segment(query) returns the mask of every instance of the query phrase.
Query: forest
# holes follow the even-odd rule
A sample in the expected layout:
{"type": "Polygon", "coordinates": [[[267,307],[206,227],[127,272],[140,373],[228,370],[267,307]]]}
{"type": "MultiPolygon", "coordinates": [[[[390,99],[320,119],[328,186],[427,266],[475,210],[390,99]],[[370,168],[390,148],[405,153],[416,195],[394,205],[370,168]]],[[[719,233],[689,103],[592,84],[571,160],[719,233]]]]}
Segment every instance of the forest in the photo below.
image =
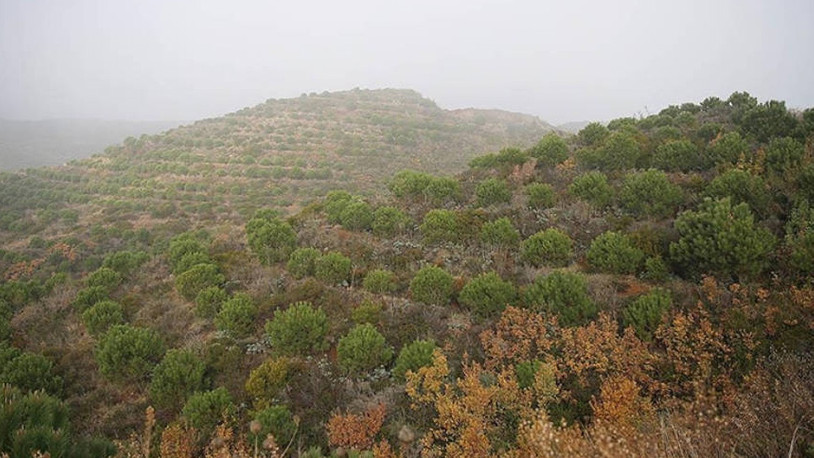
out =
{"type": "Polygon", "coordinates": [[[814,108],[790,111],[782,101],[760,101],[745,92],[669,106],[656,114],[591,123],[572,136],[531,117],[496,111],[443,110],[412,91],[351,91],[277,100],[108,148],[105,153],[64,166],[0,173],[0,453],[13,457],[375,457],[814,456],[814,108]]]}

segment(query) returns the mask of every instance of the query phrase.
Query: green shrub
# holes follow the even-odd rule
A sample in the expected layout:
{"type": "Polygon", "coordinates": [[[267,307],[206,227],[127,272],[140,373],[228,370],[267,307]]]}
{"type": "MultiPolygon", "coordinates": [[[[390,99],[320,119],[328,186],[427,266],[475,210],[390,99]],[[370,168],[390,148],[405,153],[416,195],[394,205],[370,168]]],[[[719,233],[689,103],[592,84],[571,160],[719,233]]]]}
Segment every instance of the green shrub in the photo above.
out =
{"type": "Polygon", "coordinates": [[[404,231],[410,219],[403,211],[391,206],[384,206],[376,209],[373,214],[372,230],[375,235],[383,237],[388,237],[396,235],[404,231]]]}
{"type": "Polygon", "coordinates": [[[575,178],[569,188],[569,193],[576,197],[588,202],[597,208],[601,208],[610,204],[613,198],[613,190],[609,184],[606,174],[596,171],[592,171],[575,178]]]}
{"type": "Polygon", "coordinates": [[[201,291],[212,286],[220,286],[225,282],[225,278],[220,272],[218,266],[211,264],[198,264],[176,277],[175,284],[176,288],[181,296],[188,300],[194,300],[201,291]]]}
{"type": "Polygon", "coordinates": [[[538,164],[547,167],[552,167],[564,161],[568,158],[568,146],[564,139],[555,133],[548,133],[538,143],[529,150],[530,155],[538,160],[538,164]]]}
{"type": "Polygon", "coordinates": [[[205,246],[198,240],[187,234],[186,234],[173,239],[170,243],[168,251],[168,258],[174,272],[183,272],[177,268],[183,257],[197,254],[208,257],[207,250],[205,246]]]}
{"type": "Polygon", "coordinates": [[[435,305],[447,305],[452,297],[454,280],[452,276],[441,268],[433,266],[428,266],[419,270],[413,278],[409,288],[412,299],[418,302],[435,305]]]}
{"type": "Polygon", "coordinates": [[[644,341],[650,341],[654,333],[660,324],[665,313],[668,312],[672,304],[670,292],[662,289],[656,289],[648,293],[639,297],[627,306],[622,313],[624,327],[632,327],[640,339],[644,341]]]}
{"type": "Polygon", "coordinates": [[[787,171],[792,170],[800,165],[805,153],[805,148],[803,144],[789,137],[782,138],[773,138],[765,149],[766,166],[769,171],[777,174],[781,174],[787,171]]]}
{"type": "Polygon", "coordinates": [[[323,208],[326,214],[328,221],[335,224],[341,222],[341,215],[348,204],[352,201],[353,197],[351,194],[345,191],[338,190],[329,192],[326,196],[323,204],[323,208]]]}
{"type": "Polygon", "coordinates": [[[104,333],[113,325],[123,324],[125,320],[122,306],[114,301],[104,300],[97,303],[85,310],[82,314],[82,320],[89,333],[94,336],[98,336],[104,333]]]}
{"type": "Polygon", "coordinates": [[[449,210],[435,209],[428,212],[425,216],[419,229],[423,236],[425,241],[429,243],[452,242],[459,241],[461,229],[458,222],[458,218],[455,212],[449,210]]]}
{"type": "Polygon", "coordinates": [[[501,279],[496,273],[490,272],[478,276],[469,281],[463,288],[459,295],[459,302],[467,307],[478,316],[482,318],[487,318],[499,315],[507,305],[514,301],[516,297],[516,291],[512,283],[501,279]]]}
{"type": "Polygon", "coordinates": [[[25,392],[44,390],[50,394],[59,395],[62,390],[62,378],[53,373],[54,366],[51,360],[42,355],[28,352],[22,352],[4,362],[0,370],[0,384],[8,384],[16,387],[25,392]]]}
{"type": "Polygon", "coordinates": [[[522,389],[526,389],[532,387],[534,384],[536,372],[543,367],[543,362],[535,359],[535,360],[521,362],[516,364],[515,369],[518,385],[522,389]]]}
{"type": "Polygon", "coordinates": [[[730,132],[719,137],[711,141],[708,147],[708,151],[711,159],[715,164],[733,164],[737,162],[740,157],[748,153],[748,143],[736,132],[730,132]]]}
{"type": "Polygon", "coordinates": [[[396,286],[395,281],[395,275],[391,271],[383,269],[375,269],[368,272],[363,281],[363,287],[370,292],[380,294],[385,294],[393,292],[396,286]]]}
{"type": "Polygon", "coordinates": [[[124,276],[128,276],[149,259],[149,255],[142,251],[120,251],[108,255],[104,260],[102,266],[113,269],[124,276]]]}
{"type": "Polygon", "coordinates": [[[572,257],[572,241],[570,237],[558,229],[554,228],[550,228],[543,231],[539,232],[531,236],[522,243],[520,248],[521,252],[521,260],[536,267],[543,266],[566,266],[572,257]]]}
{"type": "Polygon", "coordinates": [[[100,371],[106,378],[120,382],[134,382],[146,379],[163,356],[165,351],[164,344],[157,332],[151,329],[135,327],[128,325],[115,325],[101,337],[95,353],[96,358],[100,371]]]}
{"type": "Polygon", "coordinates": [[[297,426],[293,416],[287,407],[282,405],[275,405],[258,411],[253,415],[253,419],[259,423],[261,427],[258,433],[249,432],[249,437],[250,443],[258,442],[262,444],[268,435],[272,435],[277,443],[283,446],[291,441],[297,429],[297,426]]]}
{"type": "Polygon", "coordinates": [[[554,206],[556,199],[554,188],[550,185],[545,183],[531,183],[524,188],[528,199],[528,203],[529,207],[539,209],[546,209],[554,206]]]}
{"type": "Polygon", "coordinates": [[[351,260],[340,253],[334,252],[330,252],[316,259],[315,262],[314,274],[317,279],[326,283],[334,285],[345,282],[349,278],[351,271],[351,260]]]}
{"type": "Polygon", "coordinates": [[[214,321],[218,330],[227,332],[236,337],[244,337],[251,334],[253,326],[257,313],[257,309],[249,295],[244,293],[238,293],[223,303],[221,309],[216,316],[214,321]]]}
{"type": "Polygon", "coordinates": [[[41,391],[24,394],[18,389],[10,385],[0,385],[0,422],[2,429],[0,436],[0,452],[9,452],[8,456],[19,457],[28,457],[39,456],[34,452],[42,452],[54,457],[69,456],[70,438],[67,432],[70,428],[69,417],[69,412],[64,402],[41,391]]]}
{"type": "Polygon", "coordinates": [[[549,313],[557,315],[562,326],[576,326],[584,324],[594,319],[598,312],[597,305],[589,298],[586,279],[579,274],[562,271],[554,271],[548,275],[536,278],[532,285],[526,290],[525,299],[527,306],[536,311],[549,313]]]}
{"type": "Polygon", "coordinates": [[[357,324],[362,324],[367,323],[376,325],[381,320],[382,305],[371,301],[365,300],[351,311],[351,319],[357,324]]]}
{"type": "Polygon", "coordinates": [[[108,292],[112,291],[120,285],[123,279],[121,274],[110,268],[102,267],[91,273],[86,280],[86,286],[90,288],[97,287],[102,287],[108,292]]]}
{"type": "Polygon", "coordinates": [[[293,251],[290,256],[287,264],[287,268],[290,274],[299,279],[314,275],[316,262],[321,255],[320,251],[316,249],[308,247],[309,248],[299,248],[293,251]]]}
{"type": "Polygon", "coordinates": [[[272,321],[266,322],[266,328],[272,347],[278,354],[287,355],[297,355],[325,349],[326,345],[325,338],[329,327],[327,316],[321,308],[314,309],[310,303],[304,302],[297,302],[285,310],[276,310],[272,321]]]}
{"type": "Polygon", "coordinates": [[[187,271],[196,265],[212,263],[208,254],[203,252],[192,252],[184,255],[173,267],[173,273],[177,275],[187,271]]]}
{"type": "Polygon", "coordinates": [[[97,286],[82,289],[78,291],[75,298],[72,303],[72,306],[79,312],[83,312],[94,304],[108,299],[109,295],[108,291],[105,287],[97,286]]]}
{"type": "Polygon", "coordinates": [[[291,375],[291,365],[290,360],[286,357],[271,357],[252,370],[246,382],[245,386],[246,392],[255,397],[255,405],[269,405],[285,388],[291,375]]]}
{"type": "Polygon", "coordinates": [[[155,405],[164,408],[177,409],[181,408],[189,396],[205,388],[205,372],[206,368],[204,362],[189,350],[179,349],[172,349],[167,352],[159,364],[155,367],[149,389],[150,398],[155,405]]]}
{"type": "Polygon", "coordinates": [[[495,247],[509,247],[516,246],[520,239],[520,234],[514,227],[510,219],[505,216],[494,221],[485,223],[481,226],[480,239],[484,244],[495,247]]]}
{"type": "Polygon", "coordinates": [[[706,189],[706,195],[714,199],[719,198],[730,197],[733,204],[747,203],[754,213],[766,215],[769,211],[769,206],[771,199],[768,189],[762,178],[744,170],[735,169],[731,169],[714,178],[709,184],[706,189]]]}
{"type": "Polygon", "coordinates": [[[341,225],[345,228],[349,230],[361,231],[370,229],[374,218],[372,209],[368,204],[360,200],[352,200],[346,204],[339,217],[341,225]]]}
{"type": "Polygon", "coordinates": [[[669,275],[669,270],[663,259],[659,255],[654,257],[648,257],[645,261],[644,271],[642,274],[642,278],[649,281],[659,283],[666,281],[669,275]]]}
{"type": "Polygon", "coordinates": [[[577,138],[579,143],[584,146],[591,147],[600,145],[610,134],[609,129],[597,122],[594,122],[587,125],[577,133],[577,138]]]}
{"type": "Polygon", "coordinates": [[[390,361],[393,356],[393,348],[387,345],[384,337],[376,329],[373,325],[367,323],[357,325],[345,336],[340,339],[337,348],[338,363],[343,370],[350,374],[356,374],[371,370],[390,361]]]}
{"type": "Polygon", "coordinates": [[[587,253],[587,260],[591,266],[600,271],[618,274],[632,274],[638,269],[644,257],[644,252],[634,246],[629,237],[621,233],[609,231],[602,234],[593,240],[587,253]]]}
{"type": "Polygon", "coordinates": [[[633,215],[644,216],[664,217],[671,214],[682,199],[681,188],[671,183],[664,172],[652,169],[643,172],[628,174],[625,178],[620,194],[620,201],[623,208],[633,215]]]}
{"type": "Polygon", "coordinates": [[[682,268],[684,273],[691,275],[710,273],[721,276],[746,276],[759,274],[767,264],[768,254],[772,251],[775,241],[771,233],[755,224],[753,215],[746,204],[733,205],[729,197],[718,200],[705,199],[698,211],[687,211],[678,216],[674,225],[680,236],[679,240],[670,244],[670,255],[674,263],[682,268]]]}
{"type": "Polygon", "coordinates": [[[509,202],[511,200],[512,194],[506,182],[495,178],[490,178],[479,183],[476,189],[477,205],[481,207],[486,207],[492,205],[509,202]]]}
{"type": "Polygon", "coordinates": [[[609,135],[602,145],[593,150],[582,150],[582,154],[576,156],[585,167],[604,170],[612,170],[629,169],[634,167],[642,154],[641,147],[636,138],[630,133],[626,131],[615,131],[609,135]]]}
{"type": "Polygon", "coordinates": [[[804,278],[814,276],[814,208],[812,208],[807,200],[802,199],[795,207],[792,211],[789,220],[786,225],[785,244],[789,254],[787,258],[790,265],[794,271],[804,278]]]}
{"type": "Polygon", "coordinates": [[[454,199],[460,194],[460,188],[458,182],[452,178],[444,177],[435,177],[422,172],[418,172],[409,170],[402,170],[394,175],[388,184],[388,187],[395,196],[399,198],[412,198],[414,199],[422,197],[435,203],[439,204],[447,200],[454,199]]]}
{"type": "Polygon", "coordinates": [[[433,177],[425,189],[424,193],[427,199],[434,204],[438,205],[451,200],[457,200],[460,196],[460,185],[456,179],[448,177],[433,177]]]}
{"type": "Polygon", "coordinates": [[[288,223],[277,218],[261,218],[255,217],[246,224],[246,230],[248,243],[251,248],[257,255],[261,262],[266,265],[282,261],[287,260],[291,252],[296,248],[297,234],[288,223]]]}
{"type": "Polygon", "coordinates": [[[686,140],[676,140],[662,144],[657,147],[653,159],[653,165],[657,168],[669,171],[680,171],[687,172],[693,170],[702,170],[706,168],[706,164],[696,145],[690,141],[686,140]]]}
{"type": "Polygon", "coordinates": [[[400,381],[404,381],[408,371],[414,372],[423,367],[431,365],[433,352],[437,347],[433,340],[422,340],[418,339],[404,346],[399,353],[393,369],[393,376],[400,381]]]}
{"type": "Polygon", "coordinates": [[[192,427],[205,432],[210,431],[218,424],[225,420],[228,420],[234,413],[235,409],[228,391],[222,387],[213,390],[195,393],[189,397],[182,410],[182,416],[192,427]]]}
{"type": "Polygon", "coordinates": [[[218,286],[211,286],[201,290],[195,298],[196,305],[195,312],[197,316],[208,319],[212,318],[221,310],[222,304],[229,298],[225,290],[218,286]]]}

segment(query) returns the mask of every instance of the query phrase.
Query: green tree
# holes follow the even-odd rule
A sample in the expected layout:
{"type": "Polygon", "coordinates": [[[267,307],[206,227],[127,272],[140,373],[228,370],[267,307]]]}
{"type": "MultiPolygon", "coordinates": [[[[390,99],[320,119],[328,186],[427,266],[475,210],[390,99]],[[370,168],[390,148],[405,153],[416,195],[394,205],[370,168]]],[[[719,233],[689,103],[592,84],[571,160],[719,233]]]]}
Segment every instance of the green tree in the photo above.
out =
{"type": "Polygon", "coordinates": [[[72,303],[73,307],[79,312],[83,312],[88,308],[97,303],[108,299],[109,295],[108,291],[105,287],[99,286],[90,287],[84,288],[78,291],[75,298],[72,303]]]}
{"type": "Polygon", "coordinates": [[[743,203],[747,203],[753,211],[758,214],[765,215],[769,213],[769,206],[771,199],[769,192],[766,185],[761,177],[754,175],[747,171],[738,169],[731,169],[718,176],[710,182],[706,189],[706,195],[714,199],[727,197],[731,198],[733,204],[743,203]]]}
{"type": "Polygon", "coordinates": [[[497,204],[510,202],[512,194],[506,181],[494,178],[490,178],[479,183],[476,189],[477,205],[481,207],[486,207],[497,204]]]}
{"type": "Polygon", "coordinates": [[[307,247],[305,248],[299,248],[293,251],[289,257],[287,265],[287,270],[296,278],[300,279],[305,277],[314,275],[316,262],[321,257],[321,252],[314,248],[307,247]]]}
{"type": "Polygon", "coordinates": [[[424,340],[418,339],[406,345],[401,350],[395,362],[393,373],[394,378],[399,381],[404,381],[408,371],[414,372],[423,367],[428,366],[432,363],[432,358],[433,352],[437,347],[433,340],[424,340]]]}
{"type": "Polygon", "coordinates": [[[353,200],[353,196],[345,191],[337,190],[329,192],[326,196],[323,204],[323,208],[326,214],[328,221],[335,224],[341,222],[341,215],[349,203],[353,200]]]}
{"type": "Polygon", "coordinates": [[[630,133],[626,131],[617,131],[610,134],[610,135],[601,146],[595,149],[584,149],[578,157],[585,167],[605,170],[612,170],[629,169],[634,167],[642,154],[641,146],[635,137],[630,133]]]}
{"type": "Polygon", "coordinates": [[[228,295],[225,290],[218,286],[211,286],[201,290],[196,297],[195,301],[196,305],[195,312],[197,316],[208,319],[213,318],[220,311],[223,304],[228,298],[228,295]]]}
{"type": "Polygon", "coordinates": [[[428,212],[425,216],[422,223],[419,228],[426,242],[430,243],[451,242],[455,242],[459,240],[460,234],[460,229],[456,213],[449,210],[435,209],[428,212]]]}
{"type": "Polygon", "coordinates": [[[620,201],[623,208],[632,214],[639,216],[667,217],[671,214],[682,199],[681,188],[671,183],[665,173],[661,171],[651,169],[644,172],[632,173],[626,176],[620,192],[620,201]]]}
{"type": "Polygon", "coordinates": [[[86,282],[87,287],[93,288],[94,287],[101,287],[110,292],[114,290],[119,286],[123,279],[121,274],[110,268],[102,267],[88,275],[86,282]]]}
{"type": "Polygon", "coordinates": [[[598,208],[604,207],[610,204],[613,198],[613,190],[609,184],[606,174],[596,171],[592,171],[575,178],[568,189],[570,194],[576,197],[586,201],[598,208]]]}
{"type": "Polygon", "coordinates": [[[610,134],[609,129],[597,122],[594,122],[587,125],[577,133],[577,138],[579,143],[584,146],[589,147],[599,146],[610,134]]]}
{"type": "Polygon", "coordinates": [[[802,278],[810,278],[814,273],[814,208],[812,208],[807,200],[802,199],[795,207],[792,211],[789,220],[786,225],[785,245],[789,254],[787,258],[790,265],[802,278]]]}
{"type": "Polygon", "coordinates": [[[771,233],[755,224],[754,217],[746,204],[733,205],[729,197],[718,200],[705,199],[698,211],[688,211],[681,214],[675,221],[674,225],[680,236],[679,240],[670,244],[670,255],[674,263],[682,268],[686,274],[695,275],[703,273],[711,273],[723,276],[746,276],[759,274],[767,264],[767,257],[775,244],[775,240],[771,233]]]}
{"type": "Polygon", "coordinates": [[[107,378],[119,382],[136,382],[145,380],[164,355],[165,349],[164,344],[157,332],[151,329],[135,327],[128,325],[115,325],[101,337],[95,353],[96,359],[101,373],[107,378]]]}
{"type": "Polygon", "coordinates": [[[3,366],[0,370],[0,384],[8,384],[16,387],[26,392],[31,392],[39,390],[43,390],[51,394],[58,395],[62,389],[62,378],[53,373],[54,369],[52,361],[42,355],[28,352],[23,352],[4,362],[3,366]]]}
{"type": "Polygon", "coordinates": [[[82,313],[82,320],[89,333],[94,336],[98,336],[104,333],[112,326],[124,323],[125,320],[122,306],[114,301],[106,300],[96,303],[82,313]]]}
{"type": "Polygon", "coordinates": [[[568,264],[573,254],[572,249],[573,242],[569,236],[560,230],[555,228],[551,228],[538,232],[522,242],[520,249],[521,253],[521,260],[536,267],[545,266],[564,266],[568,264]]]}
{"type": "Polygon", "coordinates": [[[315,262],[314,272],[317,279],[326,283],[334,285],[347,281],[351,272],[351,260],[340,253],[334,252],[330,252],[316,259],[315,262]]]}
{"type": "Polygon", "coordinates": [[[340,367],[349,374],[357,374],[371,370],[377,367],[388,363],[393,358],[393,349],[386,342],[385,338],[378,332],[374,326],[368,323],[357,325],[345,336],[340,339],[337,348],[337,356],[340,367]]]}
{"type": "Polygon", "coordinates": [[[297,428],[293,415],[286,406],[280,405],[275,405],[259,410],[253,415],[253,419],[259,423],[261,427],[258,433],[250,432],[249,437],[251,443],[262,443],[268,435],[272,435],[281,447],[285,447],[293,438],[297,428]]]}
{"type": "Polygon", "coordinates": [[[538,160],[538,164],[547,167],[552,167],[564,161],[568,158],[568,146],[564,139],[555,133],[549,133],[542,138],[536,145],[529,150],[529,153],[538,160]]]}
{"type": "Polygon", "coordinates": [[[494,221],[485,223],[481,226],[480,238],[483,243],[490,246],[503,248],[516,246],[520,239],[520,234],[512,224],[511,220],[505,216],[494,221]]]}
{"type": "Polygon", "coordinates": [[[378,207],[374,212],[373,217],[372,229],[374,234],[381,237],[388,237],[393,236],[402,232],[406,229],[407,225],[411,220],[403,211],[391,206],[378,207]]]}
{"type": "Polygon", "coordinates": [[[221,309],[216,316],[214,321],[218,330],[227,332],[236,337],[244,337],[251,334],[254,321],[257,315],[257,309],[249,295],[245,293],[238,293],[223,303],[221,309]]]}
{"type": "Polygon", "coordinates": [[[370,229],[374,219],[373,211],[367,203],[357,199],[355,199],[347,203],[339,216],[340,222],[344,228],[349,230],[362,231],[370,229]]]}
{"type": "Polygon", "coordinates": [[[713,162],[717,164],[733,164],[737,162],[741,156],[747,155],[749,148],[747,142],[736,132],[729,132],[711,141],[708,147],[709,154],[713,162]]]}
{"type": "Polygon", "coordinates": [[[205,388],[205,372],[206,368],[204,362],[191,351],[183,349],[172,349],[167,352],[159,364],[155,367],[149,389],[150,398],[157,406],[172,409],[180,409],[184,404],[189,396],[205,388]]]}
{"type": "Polygon", "coordinates": [[[514,301],[516,297],[516,291],[512,283],[501,279],[495,272],[489,272],[478,276],[470,280],[462,289],[459,295],[459,302],[467,307],[478,316],[482,318],[490,318],[498,315],[503,311],[506,306],[514,301]]]}
{"type": "Polygon", "coordinates": [[[198,392],[190,396],[187,401],[182,410],[182,417],[187,420],[190,426],[206,433],[210,431],[218,424],[233,415],[235,409],[228,391],[224,387],[220,387],[214,390],[198,392]]]}
{"type": "Polygon", "coordinates": [[[283,310],[275,310],[273,320],[267,322],[265,327],[274,351],[282,355],[295,355],[306,354],[312,351],[322,350],[326,347],[325,339],[329,326],[327,316],[321,308],[315,309],[309,302],[298,302],[283,310]]]}
{"type": "Polygon", "coordinates": [[[781,174],[787,171],[793,170],[800,165],[805,153],[805,148],[803,144],[792,138],[787,137],[781,138],[773,138],[765,149],[767,169],[776,174],[781,174]]]}
{"type": "Polygon", "coordinates": [[[64,402],[41,391],[24,394],[18,388],[5,384],[0,386],[0,453],[6,452],[15,457],[29,457],[36,456],[34,452],[43,452],[55,457],[68,456],[71,439],[67,433],[70,429],[69,412],[64,402]]]}
{"type": "Polygon", "coordinates": [[[288,357],[271,357],[252,370],[246,382],[245,388],[247,392],[255,398],[255,405],[269,405],[285,388],[292,374],[292,364],[288,357]]]}
{"type": "Polygon", "coordinates": [[[668,171],[679,171],[688,172],[692,170],[702,170],[706,168],[706,164],[696,145],[688,140],[674,140],[662,144],[657,147],[653,159],[653,164],[656,168],[668,171]]]}
{"type": "Polygon", "coordinates": [[[582,275],[565,271],[557,270],[548,275],[536,278],[533,284],[529,286],[525,293],[525,301],[528,307],[535,311],[556,314],[559,319],[559,323],[564,326],[575,326],[582,325],[594,319],[598,312],[598,308],[588,295],[587,282],[582,275]]]}
{"type": "Polygon", "coordinates": [[[796,132],[799,126],[799,122],[795,116],[786,109],[785,102],[779,101],[771,100],[752,108],[745,112],[740,124],[743,131],[747,137],[753,138],[759,142],[766,143],[772,138],[793,136],[796,132]]]}
{"type": "Polygon", "coordinates": [[[176,277],[175,284],[176,288],[181,296],[190,301],[195,299],[200,292],[209,287],[222,285],[225,281],[225,277],[220,272],[218,266],[211,264],[198,264],[176,277]]]}
{"type": "Polygon", "coordinates": [[[297,235],[293,228],[286,222],[278,218],[267,219],[254,217],[246,225],[246,231],[249,245],[258,256],[261,262],[266,265],[282,261],[287,260],[290,254],[296,247],[297,235]]]}
{"type": "Polygon", "coordinates": [[[418,271],[411,281],[409,289],[413,300],[434,305],[447,305],[452,297],[454,280],[452,276],[444,270],[435,266],[426,266],[418,271]]]}
{"type": "Polygon", "coordinates": [[[668,312],[672,304],[672,300],[669,291],[661,289],[655,289],[639,297],[627,306],[623,312],[623,325],[626,327],[633,327],[638,337],[644,341],[648,341],[652,340],[653,334],[661,323],[665,313],[668,312]]]}
{"type": "Polygon", "coordinates": [[[373,293],[384,294],[393,292],[395,288],[395,275],[391,271],[383,269],[375,269],[368,272],[363,281],[363,288],[373,293]]]}
{"type": "Polygon", "coordinates": [[[528,198],[528,204],[530,208],[545,209],[552,207],[556,201],[556,197],[554,189],[551,185],[544,183],[531,183],[524,188],[526,194],[528,198]]]}
{"type": "Polygon", "coordinates": [[[644,252],[633,245],[629,237],[619,232],[608,231],[602,234],[593,240],[587,253],[587,259],[590,265],[600,271],[618,274],[631,274],[635,272],[641,264],[644,257],[644,252]]]}

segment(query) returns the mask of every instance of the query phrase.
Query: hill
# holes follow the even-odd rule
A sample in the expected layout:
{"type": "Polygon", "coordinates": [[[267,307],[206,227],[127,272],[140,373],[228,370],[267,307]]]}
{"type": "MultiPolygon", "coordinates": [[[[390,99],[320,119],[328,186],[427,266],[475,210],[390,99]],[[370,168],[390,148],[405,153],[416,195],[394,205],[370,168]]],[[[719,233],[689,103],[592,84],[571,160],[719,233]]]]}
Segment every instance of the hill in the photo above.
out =
{"type": "Polygon", "coordinates": [[[95,222],[134,221],[142,228],[167,219],[210,222],[242,220],[260,207],[269,206],[291,211],[337,187],[367,194],[383,191],[384,180],[398,170],[406,168],[450,174],[463,170],[470,159],[484,151],[494,151],[507,146],[529,146],[552,127],[534,117],[494,110],[443,110],[414,91],[389,89],[313,94],[291,99],[273,100],[218,118],[203,120],[159,134],[130,138],[89,159],[75,161],[61,167],[34,169],[0,175],[0,203],[5,211],[0,227],[27,227],[27,231],[43,222],[39,214],[46,211],[49,219],[77,215],[81,226],[89,227],[95,222]]]}
{"type": "MultiPolygon", "coordinates": [[[[198,148],[196,160],[160,162],[157,143],[133,141],[87,163],[118,166],[92,169],[117,199],[80,203],[98,214],[69,214],[70,208],[43,208],[7,225],[0,265],[0,393],[2,397],[0,451],[28,457],[36,446],[58,456],[143,456],[215,456],[263,456],[503,456],[805,456],[814,446],[814,261],[814,109],[791,113],[781,101],[759,102],[744,92],[666,108],[656,115],[588,124],[573,137],[546,134],[530,147],[484,151],[456,176],[402,169],[387,179],[382,192],[330,191],[290,214],[271,201],[245,219],[205,219],[191,210],[163,215],[159,225],[118,219],[139,212],[137,197],[123,191],[119,168],[145,154],[162,167],[229,166],[205,161],[226,145],[198,148]]],[[[197,148],[191,134],[172,133],[161,142],[197,148]]],[[[52,184],[31,194],[56,195],[63,187],[52,184]]],[[[235,159],[246,149],[236,139],[235,159]]],[[[470,109],[453,115],[472,117],[470,109]]]]}
{"type": "Polygon", "coordinates": [[[12,170],[33,167],[60,165],[73,160],[83,159],[102,151],[109,145],[121,143],[126,137],[157,133],[178,126],[180,122],[120,121],[92,120],[71,120],[17,121],[0,119],[0,170],[12,170]]]}

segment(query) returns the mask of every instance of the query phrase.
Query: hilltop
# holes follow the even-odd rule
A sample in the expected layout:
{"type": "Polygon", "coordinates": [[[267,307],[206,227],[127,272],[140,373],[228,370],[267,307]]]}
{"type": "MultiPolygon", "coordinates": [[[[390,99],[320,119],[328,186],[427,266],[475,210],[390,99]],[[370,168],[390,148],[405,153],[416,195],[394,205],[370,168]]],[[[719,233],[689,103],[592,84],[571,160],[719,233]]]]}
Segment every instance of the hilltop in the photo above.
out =
{"type": "Polygon", "coordinates": [[[161,223],[167,219],[212,223],[245,219],[260,207],[271,206],[289,212],[335,188],[368,194],[383,191],[385,179],[402,168],[448,174],[461,172],[473,156],[509,146],[528,147],[553,128],[535,117],[496,110],[444,110],[412,90],[357,90],[305,95],[297,98],[273,100],[217,118],[206,119],[159,134],[126,139],[121,145],[109,147],[103,153],[59,167],[33,169],[0,175],[0,205],[5,209],[0,228],[18,230],[22,227],[44,229],[43,218],[54,224],[67,214],[70,225],[76,214],[81,225],[128,220],[142,227],[161,223]]]}

